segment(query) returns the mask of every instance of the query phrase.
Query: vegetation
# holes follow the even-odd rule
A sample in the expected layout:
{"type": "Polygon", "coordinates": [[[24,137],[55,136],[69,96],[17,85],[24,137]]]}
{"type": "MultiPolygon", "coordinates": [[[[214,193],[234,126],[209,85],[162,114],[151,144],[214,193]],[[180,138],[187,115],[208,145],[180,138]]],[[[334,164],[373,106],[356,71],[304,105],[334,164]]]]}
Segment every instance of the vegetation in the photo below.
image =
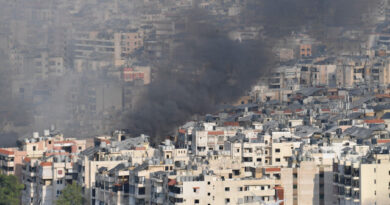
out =
{"type": "Polygon", "coordinates": [[[0,174],[0,205],[19,205],[20,203],[20,199],[21,191],[24,187],[23,185],[18,182],[17,178],[13,175],[8,176],[6,175],[0,174]]]}
{"type": "Polygon", "coordinates": [[[68,184],[62,191],[62,194],[59,196],[57,201],[56,202],[57,205],[80,205],[85,204],[85,200],[83,197],[82,192],[82,188],[77,183],[73,182],[72,184],[68,184]]]}

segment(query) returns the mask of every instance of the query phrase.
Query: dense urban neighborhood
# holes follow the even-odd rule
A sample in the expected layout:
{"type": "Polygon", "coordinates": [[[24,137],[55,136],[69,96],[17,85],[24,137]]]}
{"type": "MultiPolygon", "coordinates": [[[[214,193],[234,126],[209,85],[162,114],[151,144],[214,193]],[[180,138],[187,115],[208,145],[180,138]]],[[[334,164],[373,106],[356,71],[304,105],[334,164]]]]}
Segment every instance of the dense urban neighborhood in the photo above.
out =
{"type": "MultiPolygon", "coordinates": [[[[390,196],[390,3],[385,0],[372,0],[366,14],[358,17],[363,23],[357,27],[350,23],[344,25],[342,15],[330,21],[324,13],[325,22],[321,35],[310,30],[321,24],[296,24],[291,20],[286,33],[273,31],[274,27],[254,21],[251,15],[258,5],[249,0],[24,0],[10,1],[0,0],[0,188],[14,184],[10,195],[0,193],[0,201],[24,205],[81,204],[101,205],[138,204],[162,205],[169,204],[227,204],[296,205],[300,204],[389,205],[390,196]],[[255,49],[250,45],[264,45],[264,49],[255,49]],[[270,55],[263,55],[269,47],[272,43],[270,55]],[[190,64],[197,68],[185,69],[190,64]]],[[[313,13],[308,6],[302,12],[313,13]]],[[[306,5],[305,0],[295,0],[306,5]]],[[[286,5],[286,11],[294,10],[286,5]]]]}

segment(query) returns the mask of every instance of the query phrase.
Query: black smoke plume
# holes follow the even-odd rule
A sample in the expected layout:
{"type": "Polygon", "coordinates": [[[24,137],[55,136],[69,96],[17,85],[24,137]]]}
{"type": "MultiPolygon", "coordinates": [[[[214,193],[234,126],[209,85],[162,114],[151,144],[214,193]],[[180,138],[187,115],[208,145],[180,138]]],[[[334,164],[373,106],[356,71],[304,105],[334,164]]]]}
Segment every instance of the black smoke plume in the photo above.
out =
{"type": "MultiPolygon", "coordinates": [[[[155,137],[160,138],[171,133],[175,127],[190,119],[193,115],[202,114],[215,111],[216,106],[225,103],[231,103],[242,95],[256,82],[269,71],[273,61],[273,56],[269,45],[266,45],[264,39],[259,39],[243,42],[237,42],[229,39],[223,27],[217,26],[218,22],[215,18],[203,13],[199,16],[199,10],[185,11],[179,18],[186,20],[186,30],[174,39],[177,44],[172,50],[166,51],[167,55],[165,62],[158,62],[157,77],[141,98],[134,111],[130,113],[124,121],[133,134],[145,133],[155,137]]],[[[366,25],[363,16],[373,9],[377,1],[363,0],[247,0],[244,8],[241,12],[241,26],[251,26],[262,27],[262,36],[269,42],[273,42],[288,35],[292,32],[306,30],[313,37],[324,41],[329,27],[341,27],[358,28],[366,25]]]]}
{"type": "Polygon", "coordinates": [[[170,134],[172,130],[196,114],[203,114],[215,111],[217,105],[234,101],[252,86],[263,75],[267,73],[273,58],[268,46],[260,39],[243,42],[231,40],[228,36],[227,31],[217,25],[218,21],[214,18],[199,10],[191,10],[182,15],[186,21],[184,30],[174,38],[175,45],[170,53],[166,54],[165,59],[157,65],[158,69],[156,78],[148,88],[137,105],[135,111],[129,114],[129,118],[125,120],[126,124],[134,134],[145,133],[152,136],[161,137],[170,134]]]}

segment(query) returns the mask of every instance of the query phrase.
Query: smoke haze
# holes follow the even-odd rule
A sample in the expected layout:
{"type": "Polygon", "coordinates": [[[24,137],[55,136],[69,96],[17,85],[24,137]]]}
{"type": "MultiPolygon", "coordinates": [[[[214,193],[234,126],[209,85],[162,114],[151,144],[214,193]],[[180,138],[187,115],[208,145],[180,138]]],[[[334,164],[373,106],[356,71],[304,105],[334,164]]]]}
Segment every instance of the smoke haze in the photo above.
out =
{"type": "MultiPolygon", "coordinates": [[[[113,128],[127,128],[135,135],[143,133],[156,137],[156,141],[167,135],[172,134],[176,127],[184,123],[193,116],[215,112],[219,105],[234,102],[273,69],[276,63],[272,50],[275,42],[295,32],[305,32],[330,47],[339,43],[337,34],[327,31],[334,28],[372,29],[368,13],[374,11],[378,0],[241,0],[238,15],[229,16],[210,12],[199,8],[203,1],[181,1],[191,6],[182,6],[176,9],[177,1],[107,0],[87,0],[83,1],[71,0],[26,0],[10,1],[0,0],[0,146],[4,146],[15,139],[31,132],[49,128],[51,124],[56,124],[66,135],[75,137],[108,134],[113,128]],[[144,41],[149,43],[149,48],[143,47],[138,48],[131,54],[118,57],[125,58],[121,66],[116,66],[112,52],[95,50],[86,56],[79,54],[80,50],[88,51],[90,45],[85,43],[84,34],[96,34],[97,40],[92,37],[88,40],[104,44],[114,39],[114,33],[132,32],[142,27],[144,41]],[[128,100],[121,97],[123,85],[121,74],[124,67],[131,66],[133,61],[152,67],[152,83],[145,87],[139,86],[135,83],[128,88],[134,99],[128,100]],[[258,33],[253,40],[237,40],[230,37],[230,33],[247,27],[257,28],[258,33]],[[154,45],[161,46],[161,56],[152,55],[154,45]],[[153,20],[166,14],[163,20],[153,20]],[[138,90],[142,91],[138,98],[138,90]],[[167,27],[162,29],[157,26],[167,27]]],[[[238,1],[217,1],[222,7],[238,1]]]]}
{"type": "Polygon", "coordinates": [[[309,34],[318,39],[325,40],[322,35],[328,35],[327,28],[332,27],[363,27],[363,17],[375,5],[375,1],[361,0],[331,0],[327,1],[315,0],[271,0],[253,1],[249,0],[241,13],[241,22],[235,27],[246,26],[262,27],[261,33],[263,38],[244,42],[238,42],[228,38],[226,30],[217,26],[218,20],[197,9],[180,13],[178,18],[186,20],[186,31],[175,37],[174,42],[178,42],[169,56],[166,56],[166,60],[158,65],[156,80],[151,84],[136,106],[135,111],[131,112],[124,121],[132,133],[136,134],[145,133],[160,139],[173,133],[174,128],[189,120],[193,115],[200,115],[216,111],[216,107],[224,103],[231,103],[235,101],[247,91],[262,77],[266,76],[274,64],[273,56],[270,45],[263,42],[274,42],[294,32],[298,32],[307,29],[309,34]]]}
{"type": "Polygon", "coordinates": [[[204,114],[215,111],[217,105],[234,101],[244,93],[267,72],[273,60],[269,47],[260,39],[244,42],[240,42],[229,39],[226,30],[217,26],[218,22],[215,18],[202,11],[196,10],[184,11],[180,18],[186,21],[184,31],[178,34],[173,41],[177,43],[170,54],[170,51],[157,66],[157,76],[155,80],[146,91],[137,105],[135,111],[129,114],[129,118],[125,121],[130,131],[136,134],[145,133],[159,137],[170,134],[173,128],[180,125],[195,114],[204,114]]]}

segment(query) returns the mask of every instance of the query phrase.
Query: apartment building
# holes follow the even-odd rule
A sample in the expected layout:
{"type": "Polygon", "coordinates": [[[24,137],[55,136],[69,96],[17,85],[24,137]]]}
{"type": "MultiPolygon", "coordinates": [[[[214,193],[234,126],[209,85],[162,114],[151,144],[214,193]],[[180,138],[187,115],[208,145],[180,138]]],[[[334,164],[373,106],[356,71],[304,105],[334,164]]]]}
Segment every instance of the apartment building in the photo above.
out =
{"type": "Polygon", "coordinates": [[[130,171],[129,180],[129,204],[150,204],[152,199],[152,192],[156,190],[152,190],[151,174],[155,172],[159,172],[164,171],[168,172],[173,171],[174,165],[172,164],[164,164],[159,161],[153,161],[151,162],[144,163],[136,167],[130,171]]]}
{"type": "Polygon", "coordinates": [[[23,158],[27,155],[26,151],[21,151],[17,148],[0,148],[0,174],[10,175],[21,176],[21,172],[23,163],[23,158]]]}
{"type": "Polygon", "coordinates": [[[105,204],[118,204],[116,205],[125,204],[129,204],[129,178],[130,170],[135,168],[127,162],[124,163],[121,163],[109,170],[105,167],[102,167],[97,170],[96,175],[95,183],[92,188],[92,192],[90,204],[94,205],[105,204]]]}
{"type": "Polygon", "coordinates": [[[208,151],[223,150],[224,148],[224,142],[229,136],[233,137],[236,133],[236,129],[218,130],[214,129],[212,124],[211,127],[198,130],[195,130],[192,137],[191,149],[194,154],[198,156],[206,156],[208,152],[208,151]]]}
{"type": "Polygon", "coordinates": [[[148,137],[142,134],[140,137],[130,138],[117,141],[111,140],[111,137],[104,136],[96,137],[95,140],[95,147],[91,147],[80,153],[79,159],[74,164],[74,169],[78,171],[77,182],[84,187],[84,195],[88,201],[92,201],[95,198],[93,190],[96,184],[96,174],[102,168],[110,170],[123,163],[141,164],[148,159],[155,155],[155,149],[149,146],[148,137]]]}
{"type": "Polygon", "coordinates": [[[150,84],[151,80],[151,68],[147,66],[135,66],[131,68],[124,68],[123,71],[123,78],[124,82],[128,82],[126,83],[137,81],[137,80],[141,81],[143,85],[145,85],[150,84]]]}
{"type": "Polygon", "coordinates": [[[225,150],[229,152],[232,157],[241,159],[244,165],[248,167],[269,166],[267,165],[280,166],[288,166],[289,160],[292,156],[293,150],[297,147],[298,143],[290,142],[278,138],[275,132],[274,136],[268,135],[263,135],[257,138],[250,139],[243,136],[239,137],[234,137],[225,142],[225,150]]]}
{"type": "MultiPolygon", "coordinates": [[[[93,31],[89,32],[78,32],[73,35],[74,40],[75,54],[75,59],[77,59],[77,63],[74,64],[80,66],[89,62],[89,60],[93,60],[95,55],[96,56],[104,57],[108,60],[104,60],[110,63],[117,67],[123,66],[127,62],[129,55],[133,53],[137,49],[143,47],[143,41],[144,35],[142,31],[138,29],[121,32],[110,31],[104,32],[93,31]]],[[[83,68],[77,69],[77,66],[75,70],[79,70],[83,68]]]]}
{"type": "Polygon", "coordinates": [[[334,178],[333,179],[335,200],[334,203],[351,205],[360,204],[388,204],[390,193],[389,187],[390,183],[390,167],[388,149],[379,148],[379,149],[374,150],[365,157],[358,159],[335,160],[333,167],[334,178]]]}
{"type": "Polygon", "coordinates": [[[168,204],[205,204],[203,205],[212,204],[248,204],[262,202],[274,202],[283,199],[283,190],[280,186],[280,181],[276,178],[261,177],[261,178],[250,177],[244,178],[227,178],[221,177],[210,172],[205,171],[201,174],[197,175],[189,175],[177,176],[173,178],[169,177],[168,188],[169,191],[168,196],[168,204]]]}
{"type": "Polygon", "coordinates": [[[142,47],[143,47],[144,36],[144,32],[140,29],[133,29],[126,31],[122,32],[118,32],[114,34],[114,57],[115,61],[114,65],[119,67],[124,65],[128,59],[127,58],[136,50],[142,47]]]}
{"type": "Polygon", "coordinates": [[[75,155],[72,155],[62,150],[58,151],[52,152],[50,156],[45,158],[42,160],[32,160],[29,158],[25,158],[25,164],[23,167],[23,179],[22,183],[25,185],[26,189],[22,191],[22,204],[54,204],[56,199],[61,195],[62,191],[68,183],[70,185],[77,175],[77,172],[73,168],[73,162],[75,155]]]}
{"type": "Polygon", "coordinates": [[[62,134],[58,132],[54,131],[45,130],[43,135],[41,137],[38,132],[34,132],[32,138],[26,138],[20,142],[20,146],[12,148],[0,148],[0,162],[1,166],[0,171],[5,174],[13,174],[17,176],[21,181],[22,172],[23,160],[26,156],[31,159],[38,159],[50,155],[49,151],[58,150],[63,150],[69,153],[78,153],[82,151],[86,148],[86,140],[77,140],[73,138],[64,138],[62,134]]]}
{"type": "Polygon", "coordinates": [[[166,193],[168,193],[168,173],[163,171],[159,171],[161,172],[155,172],[151,173],[150,178],[151,193],[150,194],[150,204],[153,205],[163,205],[168,203],[168,198],[166,193]]]}

